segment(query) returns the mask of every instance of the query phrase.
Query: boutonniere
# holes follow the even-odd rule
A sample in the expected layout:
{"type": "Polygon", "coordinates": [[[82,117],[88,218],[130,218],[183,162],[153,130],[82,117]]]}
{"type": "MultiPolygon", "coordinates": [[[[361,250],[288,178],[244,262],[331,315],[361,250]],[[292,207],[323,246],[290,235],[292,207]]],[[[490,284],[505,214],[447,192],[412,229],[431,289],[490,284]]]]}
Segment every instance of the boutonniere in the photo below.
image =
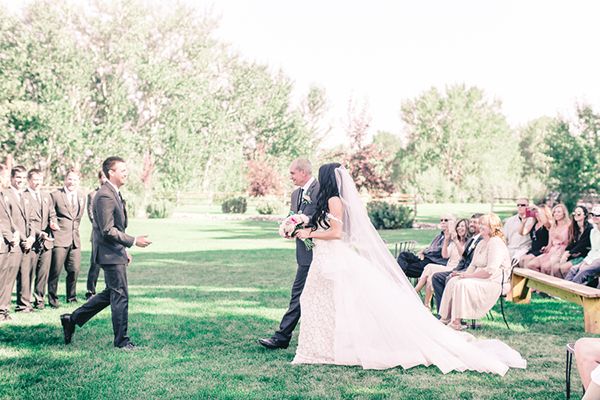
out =
{"type": "Polygon", "coordinates": [[[310,196],[310,192],[306,192],[302,197],[302,203],[305,204],[312,204],[312,200],[310,196]]]}

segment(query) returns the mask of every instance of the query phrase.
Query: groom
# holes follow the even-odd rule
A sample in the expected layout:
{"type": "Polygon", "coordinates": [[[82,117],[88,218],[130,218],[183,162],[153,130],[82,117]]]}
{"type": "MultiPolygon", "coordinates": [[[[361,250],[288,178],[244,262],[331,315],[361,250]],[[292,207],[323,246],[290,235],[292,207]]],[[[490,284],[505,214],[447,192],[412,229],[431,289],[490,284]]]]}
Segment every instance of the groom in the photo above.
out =
{"type": "MultiPolygon", "coordinates": [[[[307,250],[303,242],[296,238],[296,257],[298,266],[295,280],[292,287],[291,296],[289,307],[282,319],[279,328],[271,338],[258,339],[259,344],[269,349],[287,348],[291,339],[293,330],[294,330],[300,318],[300,296],[304,287],[309,268],[312,261],[312,251],[307,250]]],[[[292,181],[298,188],[292,192],[291,199],[291,211],[295,213],[301,213],[311,218],[316,209],[317,197],[319,190],[319,183],[311,176],[312,170],[310,162],[304,159],[297,159],[290,165],[290,177],[292,181]]]]}
{"type": "Polygon", "coordinates": [[[82,326],[89,320],[106,307],[111,306],[112,321],[114,336],[114,346],[126,350],[134,350],[136,346],[131,342],[127,334],[128,330],[128,284],[126,271],[131,259],[126,249],[134,245],[140,247],[146,247],[152,243],[145,235],[135,237],[125,233],[128,223],[126,205],[120,192],[121,187],[126,183],[128,173],[125,161],[119,157],[109,157],[103,162],[102,169],[108,179],[98,191],[94,199],[93,211],[94,215],[93,233],[94,237],[92,250],[94,262],[100,265],[104,272],[106,287],[102,292],[92,297],[83,305],[70,314],[61,315],[65,344],[70,344],[76,325],[82,326]]]}

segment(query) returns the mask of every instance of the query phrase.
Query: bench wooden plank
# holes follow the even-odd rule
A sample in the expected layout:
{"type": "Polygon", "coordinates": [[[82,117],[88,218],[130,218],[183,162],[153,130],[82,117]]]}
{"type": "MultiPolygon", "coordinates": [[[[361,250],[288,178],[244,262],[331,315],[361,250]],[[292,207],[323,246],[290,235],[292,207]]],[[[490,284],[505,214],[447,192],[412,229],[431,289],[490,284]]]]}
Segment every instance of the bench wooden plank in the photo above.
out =
{"type": "Polygon", "coordinates": [[[533,288],[573,303],[581,305],[584,311],[584,324],[585,332],[597,334],[600,333],[600,290],[595,288],[591,288],[534,271],[520,268],[514,268],[512,276],[512,285],[511,296],[514,303],[529,303],[531,298],[531,288],[533,288]]]}
{"type": "Polygon", "coordinates": [[[513,271],[513,275],[515,274],[523,277],[532,279],[547,286],[553,287],[581,296],[588,298],[600,298],[600,289],[590,287],[572,282],[559,278],[531,270],[519,268],[515,268],[513,271]]]}

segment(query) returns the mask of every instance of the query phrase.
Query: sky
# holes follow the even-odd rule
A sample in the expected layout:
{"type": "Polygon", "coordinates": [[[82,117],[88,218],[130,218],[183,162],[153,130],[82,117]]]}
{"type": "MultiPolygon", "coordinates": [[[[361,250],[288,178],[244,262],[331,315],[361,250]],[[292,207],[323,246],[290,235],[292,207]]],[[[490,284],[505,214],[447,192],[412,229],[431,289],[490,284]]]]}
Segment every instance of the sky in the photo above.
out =
{"type": "Polygon", "coordinates": [[[600,24],[596,21],[600,15],[600,1],[472,0],[397,0],[305,0],[296,2],[277,0],[215,0],[211,2],[191,0],[194,4],[211,10],[221,21],[215,36],[227,42],[247,59],[267,64],[275,71],[280,69],[295,82],[297,99],[305,94],[312,83],[326,89],[330,110],[328,118],[333,127],[329,145],[344,141],[343,127],[350,98],[357,104],[366,103],[372,119],[371,133],[381,130],[402,135],[400,108],[403,101],[414,98],[433,86],[442,89],[448,85],[463,84],[476,86],[484,90],[488,97],[502,101],[502,110],[512,125],[517,126],[544,115],[572,116],[576,103],[588,103],[600,112],[600,24]]]}

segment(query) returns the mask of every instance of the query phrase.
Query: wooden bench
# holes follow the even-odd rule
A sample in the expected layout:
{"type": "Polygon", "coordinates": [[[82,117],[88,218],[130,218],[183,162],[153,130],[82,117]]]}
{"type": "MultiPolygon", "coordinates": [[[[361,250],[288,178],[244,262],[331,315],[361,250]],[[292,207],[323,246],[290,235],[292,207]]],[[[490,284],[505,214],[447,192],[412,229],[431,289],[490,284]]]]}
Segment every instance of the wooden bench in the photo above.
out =
{"type": "Polygon", "coordinates": [[[584,322],[585,332],[589,333],[600,334],[600,290],[579,284],[531,270],[520,268],[514,268],[512,275],[512,301],[515,303],[529,303],[531,298],[531,289],[536,289],[540,291],[583,306],[584,314],[584,322]]]}

